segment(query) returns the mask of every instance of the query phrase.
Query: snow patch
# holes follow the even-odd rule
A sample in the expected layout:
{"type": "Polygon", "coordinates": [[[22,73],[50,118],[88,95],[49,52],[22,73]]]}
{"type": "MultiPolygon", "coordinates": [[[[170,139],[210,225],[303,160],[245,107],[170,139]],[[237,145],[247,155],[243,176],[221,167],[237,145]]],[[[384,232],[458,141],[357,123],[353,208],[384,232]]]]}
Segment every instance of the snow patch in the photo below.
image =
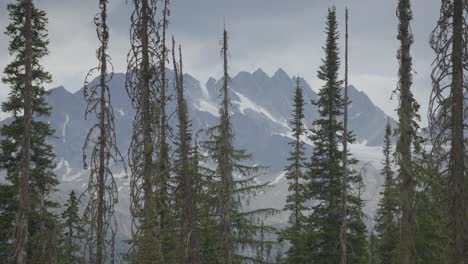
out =
{"type": "Polygon", "coordinates": [[[67,182],[75,181],[76,180],[80,178],[84,175],[88,173],[89,173],[89,169],[87,170],[83,170],[75,174],[71,175],[67,174],[62,177],[62,181],[67,182]]]}
{"type": "Polygon", "coordinates": [[[62,128],[62,135],[63,139],[62,140],[64,144],[66,141],[65,136],[66,138],[66,129],[69,122],[69,115],[67,114],[65,114],[65,121],[62,128]]]}
{"type": "Polygon", "coordinates": [[[194,107],[198,110],[203,112],[207,112],[216,117],[219,117],[219,110],[217,106],[215,104],[204,99],[200,99],[198,102],[198,104],[194,104],[194,107]]]}
{"type": "Polygon", "coordinates": [[[249,109],[262,114],[269,119],[275,123],[279,125],[289,129],[289,126],[288,126],[286,121],[282,120],[281,121],[276,118],[270,113],[265,109],[257,105],[252,101],[248,98],[240,93],[233,91],[238,97],[239,97],[240,101],[234,101],[232,102],[238,104],[240,112],[245,115],[245,110],[249,109]]]}
{"type": "Polygon", "coordinates": [[[360,143],[349,144],[349,147],[350,151],[354,156],[354,157],[363,162],[370,162],[375,166],[379,166],[379,165],[383,159],[382,148],[381,146],[368,146],[366,141],[364,141],[360,143]]]}
{"type": "Polygon", "coordinates": [[[72,168],[70,166],[69,162],[63,158],[57,164],[57,165],[54,171],[63,171],[62,180],[65,181],[73,181],[77,178],[75,178],[76,175],[69,176],[72,172],[72,168]]]}
{"type": "Polygon", "coordinates": [[[276,177],[275,178],[272,182],[269,183],[269,185],[275,185],[279,183],[283,178],[285,178],[287,172],[285,171],[281,173],[276,177]]]}

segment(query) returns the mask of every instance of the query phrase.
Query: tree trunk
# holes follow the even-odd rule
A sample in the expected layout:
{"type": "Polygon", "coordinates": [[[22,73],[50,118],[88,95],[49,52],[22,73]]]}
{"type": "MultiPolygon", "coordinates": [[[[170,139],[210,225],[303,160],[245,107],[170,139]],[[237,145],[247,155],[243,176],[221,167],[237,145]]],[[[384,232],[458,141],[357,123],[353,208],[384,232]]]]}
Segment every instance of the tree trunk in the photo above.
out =
{"type": "Polygon", "coordinates": [[[222,186],[221,199],[221,209],[222,241],[223,264],[233,264],[233,247],[234,249],[232,234],[232,194],[233,184],[232,171],[229,154],[231,146],[230,142],[229,105],[228,87],[229,81],[227,56],[228,58],[228,40],[227,31],[224,29],[223,36],[223,48],[224,70],[223,97],[221,119],[221,135],[222,139],[221,152],[221,182],[222,186]]]}
{"type": "Polygon", "coordinates": [[[16,264],[26,264],[27,260],[28,234],[29,209],[30,205],[29,188],[29,176],[31,153],[31,138],[32,106],[32,23],[32,0],[24,0],[25,7],[25,23],[24,27],[25,31],[24,35],[25,39],[25,66],[24,103],[23,132],[23,139],[21,153],[21,168],[19,178],[19,200],[17,216],[16,231],[17,246],[16,253],[16,264]]]}
{"type": "Polygon", "coordinates": [[[340,232],[340,245],[341,255],[340,253],[341,264],[347,264],[347,176],[348,172],[347,168],[347,164],[348,156],[347,158],[348,147],[347,149],[348,141],[348,10],[346,7],[346,13],[345,17],[346,23],[345,28],[345,76],[344,99],[344,113],[343,120],[344,118],[343,141],[343,159],[342,163],[343,167],[342,190],[341,189],[342,195],[342,224],[340,232]]]}
{"type": "Polygon", "coordinates": [[[143,129],[142,133],[143,137],[143,152],[144,162],[143,166],[144,194],[144,217],[145,221],[144,225],[143,236],[149,236],[153,235],[149,231],[152,227],[148,226],[148,221],[156,216],[153,212],[154,205],[153,202],[153,191],[152,187],[153,179],[152,171],[153,161],[152,157],[153,151],[151,132],[150,93],[150,85],[151,77],[149,55],[149,45],[148,26],[149,20],[148,13],[149,12],[148,0],[143,0],[141,9],[142,19],[141,41],[142,43],[142,70],[141,77],[142,81],[141,88],[141,103],[142,125],[143,129]]]}
{"type": "Polygon", "coordinates": [[[464,230],[465,226],[464,181],[464,175],[465,171],[464,164],[464,155],[463,114],[463,57],[463,23],[464,19],[463,14],[463,0],[454,0],[453,13],[453,31],[452,60],[453,70],[452,74],[451,101],[452,112],[451,121],[451,134],[450,171],[450,184],[449,188],[450,198],[451,246],[451,264],[460,264],[464,263],[464,230]]]}
{"type": "Polygon", "coordinates": [[[414,263],[414,243],[413,230],[414,214],[413,210],[414,184],[414,180],[412,174],[412,158],[411,153],[412,139],[415,132],[412,128],[412,118],[414,114],[412,94],[410,90],[412,83],[411,69],[412,65],[412,59],[410,53],[410,48],[412,44],[412,35],[410,29],[411,11],[410,0],[399,0],[398,11],[400,23],[399,26],[399,38],[401,45],[399,56],[400,63],[399,74],[400,106],[399,111],[399,140],[398,145],[401,187],[400,185],[401,219],[400,242],[400,264],[409,264],[414,263]]]}
{"type": "Polygon", "coordinates": [[[107,4],[105,0],[101,0],[100,2],[102,10],[101,11],[101,17],[102,23],[101,28],[103,31],[103,37],[104,39],[100,51],[100,83],[101,89],[100,102],[99,125],[100,129],[99,142],[99,166],[97,178],[98,184],[97,196],[98,201],[97,222],[97,237],[96,260],[96,264],[103,264],[105,261],[105,222],[104,218],[105,210],[105,184],[106,162],[106,155],[110,155],[106,151],[106,145],[107,139],[105,118],[107,110],[106,99],[105,97],[106,89],[107,60],[105,51],[107,47],[107,41],[108,31],[106,23],[107,15],[107,4]]]}

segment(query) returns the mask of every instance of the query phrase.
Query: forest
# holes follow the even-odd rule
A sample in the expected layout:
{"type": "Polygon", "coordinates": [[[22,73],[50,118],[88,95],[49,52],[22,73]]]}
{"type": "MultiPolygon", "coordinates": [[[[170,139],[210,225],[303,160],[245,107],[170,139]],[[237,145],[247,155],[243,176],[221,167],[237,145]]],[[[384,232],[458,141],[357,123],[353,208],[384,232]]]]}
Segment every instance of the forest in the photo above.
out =
{"type": "Polygon", "coordinates": [[[127,0],[132,12],[128,20],[129,28],[125,80],[126,99],[133,109],[129,149],[119,146],[120,130],[115,121],[120,110],[114,107],[111,98],[116,93],[111,84],[116,75],[110,53],[109,0],[95,0],[95,17],[88,17],[94,23],[97,42],[95,61],[85,79],[81,96],[85,103],[80,111],[89,122],[80,145],[82,165],[88,174],[86,186],[69,192],[64,200],[58,198],[61,175],[56,174],[59,161],[51,141],[57,134],[49,119],[53,109],[48,103],[49,87],[53,77],[42,62],[49,55],[48,10],[38,9],[37,0],[6,0],[9,24],[4,30],[11,60],[3,70],[2,82],[9,88],[8,97],[1,105],[1,110],[11,116],[0,127],[0,264],[108,264],[112,263],[157,264],[415,264],[468,264],[468,0],[440,0],[440,13],[426,44],[433,50],[429,105],[420,105],[414,96],[413,17],[412,0],[395,0],[393,11],[399,22],[393,32],[399,44],[394,63],[399,68],[393,97],[398,101],[396,126],[390,119],[383,121],[384,131],[380,176],[384,179],[375,216],[370,219],[363,210],[367,202],[363,195],[365,173],[350,147],[357,138],[350,126],[350,113],[349,55],[352,51],[349,17],[353,15],[352,8],[330,5],[325,17],[319,70],[314,74],[320,82],[316,100],[309,100],[301,78],[295,77],[287,126],[291,127],[288,148],[272,155],[284,154],[287,166],[283,168],[287,189],[285,208],[253,207],[249,203],[272,187],[270,183],[258,179],[273,164],[258,164],[250,149],[238,147],[233,111],[229,20],[219,35],[220,68],[223,74],[217,92],[216,124],[196,129],[188,104],[190,89],[185,72],[183,51],[190,43],[178,43],[176,35],[169,34],[173,9],[171,0],[127,0]],[[131,218],[126,238],[116,206],[128,198],[126,210],[131,218]],[[129,188],[129,198],[120,194],[116,166],[123,169],[129,188]],[[287,223],[277,225],[268,220],[280,214],[287,214],[287,223]],[[428,126],[421,125],[420,107],[428,108],[428,126]],[[307,105],[313,105],[317,111],[317,118],[310,120],[307,105]],[[340,51],[340,37],[344,39],[345,49],[340,51]]]}

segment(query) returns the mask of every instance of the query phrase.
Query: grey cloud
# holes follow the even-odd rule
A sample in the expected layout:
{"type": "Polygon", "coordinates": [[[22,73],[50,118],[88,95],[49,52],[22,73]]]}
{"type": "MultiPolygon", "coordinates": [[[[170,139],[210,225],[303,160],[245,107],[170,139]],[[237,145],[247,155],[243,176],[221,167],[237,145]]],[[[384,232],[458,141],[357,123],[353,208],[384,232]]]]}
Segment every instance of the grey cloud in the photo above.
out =
{"type": "MultiPolygon", "coordinates": [[[[186,72],[191,73],[203,83],[211,76],[217,77],[221,76],[221,65],[219,40],[221,36],[224,20],[230,32],[231,60],[231,74],[244,70],[251,71],[261,67],[271,75],[280,67],[290,74],[303,76],[317,89],[321,84],[316,78],[316,72],[322,56],[322,47],[324,40],[324,25],[327,8],[336,5],[340,21],[340,29],[343,30],[344,6],[350,7],[350,80],[360,89],[364,91],[390,115],[395,116],[393,110],[396,106],[396,102],[387,100],[396,86],[397,68],[396,54],[398,46],[397,36],[396,0],[289,0],[174,0],[171,6],[172,10],[170,31],[183,46],[186,65],[186,72]]],[[[97,45],[92,19],[97,10],[97,0],[38,0],[37,4],[48,12],[50,21],[51,54],[46,60],[46,67],[53,73],[55,82],[51,86],[65,85],[69,90],[77,90],[82,84],[84,76],[88,69],[96,64],[95,51],[97,45]]],[[[416,71],[414,89],[418,100],[424,104],[429,96],[431,63],[434,56],[428,44],[429,35],[437,20],[440,0],[413,0],[414,15],[413,28],[415,39],[413,49],[414,63],[416,71]]],[[[110,0],[109,17],[111,32],[110,49],[116,69],[121,72],[125,71],[126,57],[129,48],[128,33],[129,18],[132,6],[124,0],[110,0]]],[[[0,36],[0,67],[4,67],[8,62],[6,47],[8,39],[4,36],[0,36]]],[[[5,8],[7,0],[0,0],[0,28],[4,28],[8,22],[5,8]]],[[[5,93],[1,92],[0,97],[4,97],[5,93]]],[[[1,91],[6,89],[3,85],[1,91]]]]}

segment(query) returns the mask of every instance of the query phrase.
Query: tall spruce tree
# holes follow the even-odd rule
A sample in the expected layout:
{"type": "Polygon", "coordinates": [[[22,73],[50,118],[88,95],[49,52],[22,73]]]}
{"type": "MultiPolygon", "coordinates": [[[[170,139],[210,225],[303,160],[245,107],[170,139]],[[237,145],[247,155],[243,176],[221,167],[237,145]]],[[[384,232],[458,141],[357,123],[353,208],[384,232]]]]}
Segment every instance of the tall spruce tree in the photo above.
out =
{"type": "Polygon", "coordinates": [[[266,240],[262,241],[258,239],[262,230],[271,233],[275,230],[268,226],[261,226],[260,221],[264,218],[278,211],[267,207],[246,212],[244,207],[250,195],[254,194],[267,186],[267,183],[258,185],[255,178],[261,167],[244,165],[245,160],[252,157],[243,150],[239,150],[234,147],[234,135],[232,129],[229,94],[229,86],[230,78],[228,72],[228,32],[224,30],[223,35],[222,48],[224,76],[221,92],[220,124],[207,130],[208,140],[203,143],[211,161],[215,167],[213,171],[214,175],[218,180],[216,188],[218,197],[216,210],[219,220],[217,236],[220,238],[218,251],[219,263],[227,264],[266,261],[257,258],[258,254],[249,254],[248,250],[256,252],[261,244],[271,244],[273,241],[266,240]],[[233,178],[238,175],[238,179],[233,178]]]}
{"type": "Polygon", "coordinates": [[[381,264],[393,264],[398,262],[399,230],[399,225],[398,221],[399,213],[399,207],[398,188],[393,169],[392,171],[393,158],[391,137],[392,135],[392,131],[389,120],[387,122],[385,133],[383,150],[384,158],[382,162],[383,168],[381,172],[385,179],[383,190],[381,193],[382,197],[378,205],[377,214],[375,219],[376,223],[375,229],[377,237],[377,243],[376,252],[377,258],[381,264]]]}
{"type": "Polygon", "coordinates": [[[396,150],[399,169],[398,173],[399,181],[401,218],[400,225],[400,247],[399,251],[401,264],[407,264],[414,263],[415,259],[414,236],[414,201],[415,181],[412,169],[412,151],[410,147],[418,145],[416,133],[419,127],[416,121],[419,117],[417,112],[419,107],[411,91],[412,81],[412,59],[410,51],[413,40],[410,23],[412,19],[412,13],[410,0],[398,0],[397,17],[399,18],[398,35],[397,37],[400,42],[400,48],[397,56],[399,63],[399,69],[398,73],[399,79],[397,91],[399,92],[399,105],[398,109],[399,123],[399,130],[398,141],[396,150]]]}
{"type": "Polygon", "coordinates": [[[213,170],[201,165],[203,163],[207,163],[209,159],[200,153],[200,148],[204,146],[199,146],[198,139],[199,133],[204,131],[199,131],[195,136],[191,165],[193,170],[193,174],[195,179],[194,192],[195,192],[196,216],[197,222],[196,233],[198,242],[197,247],[197,256],[200,263],[210,263],[217,264],[222,263],[219,247],[221,240],[219,225],[219,215],[217,211],[219,206],[218,187],[219,181],[213,170]]]}
{"type": "MultiPolygon", "coordinates": [[[[339,263],[341,258],[339,245],[343,216],[341,215],[343,206],[342,201],[342,190],[346,189],[347,205],[346,216],[348,224],[347,233],[347,246],[350,253],[347,257],[347,263],[362,263],[367,261],[367,245],[366,228],[363,220],[364,216],[362,212],[363,202],[361,198],[362,176],[347,167],[346,188],[343,188],[343,167],[342,160],[344,153],[340,148],[343,138],[343,124],[340,120],[343,114],[343,108],[344,102],[339,88],[342,83],[338,78],[340,64],[338,46],[338,37],[335,7],[329,9],[326,26],[327,40],[324,48],[325,56],[318,72],[318,78],[325,82],[319,93],[319,100],[313,103],[318,106],[320,117],[313,124],[312,134],[309,138],[314,142],[314,147],[308,173],[310,178],[309,182],[308,199],[314,201],[311,213],[308,218],[308,231],[310,252],[313,260],[318,263],[339,263]]],[[[349,166],[354,165],[358,162],[348,152],[347,157],[349,166]]],[[[347,133],[348,142],[352,142],[354,138],[351,133],[347,133]]]]}
{"type": "Polygon", "coordinates": [[[63,235],[60,248],[60,254],[58,259],[58,263],[63,264],[80,264],[85,263],[83,256],[81,254],[82,244],[84,237],[85,230],[83,228],[79,214],[79,201],[74,191],[69,193],[69,197],[65,205],[66,208],[62,214],[63,229],[63,235]]]}
{"type": "Polygon", "coordinates": [[[192,137],[190,129],[191,125],[186,102],[184,96],[183,66],[181,46],[179,44],[179,63],[176,62],[175,41],[173,37],[172,42],[172,49],[173,61],[177,99],[178,133],[176,141],[176,160],[174,163],[179,185],[178,189],[181,190],[180,200],[181,220],[181,241],[183,252],[184,252],[183,263],[194,264],[198,264],[198,234],[196,212],[197,207],[195,193],[195,167],[199,164],[192,164],[190,160],[192,151],[191,143],[192,137]]]}
{"type": "Polygon", "coordinates": [[[440,176],[448,179],[447,188],[449,215],[449,238],[450,258],[449,263],[455,264],[468,263],[468,258],[465,254],[468,250],[467,236],[468,237],[466,200],[468,197],[466,192],[468,172],[467,166],[468,154],[467,156],[468,127],[466,123],[466,113],[468,113],[468,105],[465,100],[468,93],[466,77],[464,78],[468,63],[466,47],[468,24],[465,19],[468,9],[466,2],[462,0],[443,0],[441,4],[440,17],[434,30],[431,35],[430,44],[436,54],[432,76],[433,86],[429,108],[430,135],[433,147],[432,156],[437,158],[437,162],[443,164],[439,169],[440,176]]]}
{"type": "Polygon", "coordinates": [[[286,263],[309,263],[310,260],[306,246],[304,232],[306,218],[304,214],[308,209],[306,205],[306,185],[307,179],[305,171],[305,164],[306,160],[305,153],[305,148],[303,138],[306,134],[306,129],[304,125],[304,105],[305,105],[302,88],[300,87],[299,78],[297,76],[295,93],[293,99],[293,109],[292,118],[290,122],[292,129],[294,140],[289,143],[292,147],[288,159],[289,164],[286,168],[286,177],[289,185],[288,189],[289,193],[286,199],[286,205],[284,209],[290,212],[289,221],[288,219],[289,227],[281,231],[280,236],[281,240],[286,240],[290,242],[291,246],[286,253],[287,254],[286,263]]]}
{"type": "Polygon", "coordinates": [[[159,38],[157,34],[158,26],[156,20],[157,0],[132,0],[134,8],[131,18],[131,28],[130,32],[131,44],[131,49],[128,55],[128,61],[126,85],[127,92],[132,101],[132,105],[136,111],[133,126],[133,134],[129,150],[129,164],[131,172],[130,184],[131,188],[131,198],[132,231],[131,246],[127,259],[132,263],[163,263],[161,243],[161,238],[158,231],[160,226],[158,217],[159,193],[155,191],[158,173],[154,158],[157,154],[158,131],[157,127],[158,121],[157,115],[158,111],[158,88],[157,81],[160,77],[159,69],[157,59],[159,52],[159,38]]]}
{"type": "Polygon", "coordinates": [[[449,252],[451,249],[447,247],[449,243],[447,231],[448,221],[448,208],[446,179],[440,177],[437,170],[438,162],[428,153],[421,151],[414,156],[413,163],[413,170],[416,183],[414,204],[416,228],[415,231],[415,263],[427,264],[438,263],[449,263],[449,252]]]}
{"type": "MultiPolygon", "coordinates": [[[[1,238],[4,246],[6,241],[14,241],[13,246],[8,242],[6,253],[13,253],[16,264],[35,263],[53,263],[56,259],[56,237],[58,229],[57,219],[52,210],[58,206],[49,199],[49,195],[58,183],[53,173],[55,157],[51,146],[45,141],[55,133],[48,123],[42,120],[50,115],[50,109],[45,100],[46,91],[43,86],[51,81],[51,76],[40,63],[41,59],[48,54],[47,23],[46,13],[38,9],[31,0],[21,0],[7,5],[11,21],[6,30],[6,34],[11,38],[9,50],[13,60],[4,70],[5,77],[1,80],[11,88],[7,101],[2,104],[2,110],[12,115],[12,122],[2,127],[0,131],[2,135],[0,161],[0,165],[7,173],[8,186],[4,186],[14,199],[7,199],[6,210],[15,210],[15,222],[7,224],[7,227],[15,229],[6,231],[7,236],[1,238]]],[[[12,212],[5,211],[1,213],[1,218],[6,217],[8,222],[12,220],[12,212]]],[[[11,254],[5,260],[13,261],[11,254]]]]}
{"type": "Polygon", "coordinates": [[[84,97],[87,103],[85,118],[91,118],[96,122],[88,131],[83,148],[83,160],[85,168],[90,167],[90,175],[87,188],[84,194],[89,201],[83,213],[83,218],[86,222],[88,233],[86,237],[86,244],[85,248],[90,262],[99,264],[108,263],[114,263],[115,259],[114,245],[117,226],[116,219],[114,215],[114,207],[118,199],[117,186],[110,167],[110,163],[123,163],[123,158],[117,146],[113,107],[111,101],[111,93],[108,84],[113,76],[112,64],[108,52],[109,30],[107,23],[107,16],[108,0],[98,0],[100,12],[95,16],[94,21],[100,46],[97,50],[96,55],[99,62],[98,66],[91,69],[86,77],[84,88],[84,97]],[[100,81],[93,83],[87,82],[97,73],[100,81]],[[88,161],[88,152],[92,153],[88,161]]]}

